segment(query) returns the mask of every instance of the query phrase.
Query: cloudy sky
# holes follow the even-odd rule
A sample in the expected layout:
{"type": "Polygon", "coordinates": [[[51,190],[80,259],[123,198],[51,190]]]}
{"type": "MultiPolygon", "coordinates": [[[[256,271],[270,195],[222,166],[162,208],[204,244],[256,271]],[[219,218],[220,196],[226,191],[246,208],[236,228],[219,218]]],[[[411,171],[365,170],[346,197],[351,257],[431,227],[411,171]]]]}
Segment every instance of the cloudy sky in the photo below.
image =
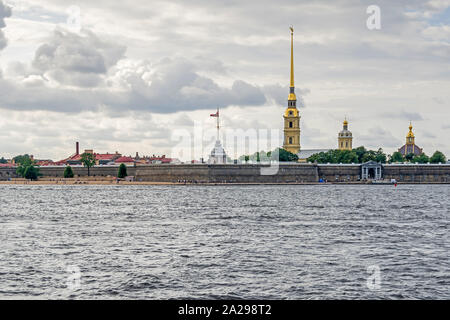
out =
{"type": "MultiPolygon", "coordinates": [[[[337,146],[337,134],[346,115],[355,138],[354,144],[374,148],[382,147],[390,153],[404,144],[409,122],[413,121],[417,144],[429,155],[438,149],[450,156],[450,0],[352,1],[248,0],[244,1],[186,0],[133,0],[132,4],[101,0],[0,0],[0,158],[29,152],[39,158],[63,159],[73,153],[75,140],[80,142],[82,148],[92,148],[99,152],[119,151],[125,154],[167,154],[187,160],[187,153],[178,154],[180,132],[187,134],[200,124],[207,130],[214,129],[214,120],[208,117],[218,107],[222,108],[223,124],[225,130],[281,130],[283,123],[282,115],[287,103],[289,76],[289,25],[294,25],[296,32],[295,42],[296,84],[301,103],[302,148],[333,148],[337,146]],[[367,29],[367,7],[376,4],[381,10],[381,30],[367,29]]],[[[201,157],[202,151],[196,151],[195,157],[201,157]]]]}

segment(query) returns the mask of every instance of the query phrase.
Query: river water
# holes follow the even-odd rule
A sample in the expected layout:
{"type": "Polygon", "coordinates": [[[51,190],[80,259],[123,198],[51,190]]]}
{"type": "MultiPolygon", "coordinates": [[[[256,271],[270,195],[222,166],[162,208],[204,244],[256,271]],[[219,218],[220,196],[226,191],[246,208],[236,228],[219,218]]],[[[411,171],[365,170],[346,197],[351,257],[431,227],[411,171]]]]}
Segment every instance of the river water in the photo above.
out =
{"type": "Polygon", "coordinates": [[[444,185],[354,186],[73,186],[4,186],[0,187],[0,299],[284,299],[450,299],[450,186],[444,185]]]}

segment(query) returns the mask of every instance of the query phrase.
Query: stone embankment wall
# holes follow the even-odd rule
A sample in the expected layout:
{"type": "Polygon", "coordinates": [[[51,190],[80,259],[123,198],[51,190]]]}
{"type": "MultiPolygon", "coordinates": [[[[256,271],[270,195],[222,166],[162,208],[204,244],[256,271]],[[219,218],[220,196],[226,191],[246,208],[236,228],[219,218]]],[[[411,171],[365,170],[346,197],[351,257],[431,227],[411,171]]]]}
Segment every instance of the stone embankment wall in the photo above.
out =
{"type": "Polygon", "coordinates": [[[398,165],[393,164],[384,166],[384,179],[395,179],[400,182],[409,183],[450,183],[450,165],[448,164],[440,165],[436,164],[414,165],[398,165]]]}
{"type": "MultiPolygon", "coordinates": [[[[128,175],[136,177],[136,181],[161,182],[217,183],[302,183],[317,182],[321,179],[331,182],[356,182],[360,180],[361,174],[361,165],[327,165],[305,164],[283,164],[278,167],[270,167],[263,165],[212,165],[202,164],[200,165],[151,165],[132,167],[127,167],[128,175]]],[[[383,165],[383,176],[385,180],[395,179],[399,182],[412,183],[450,183],[450,165],[399,165],[383,165]]],[[[104,166],[89,169],[91,176],[98,177],[117,176],[118,166],[104,166]]],[[[64,167],[41,167],[40,172],[45,177],[63,178],[64,167]]],[[[16,178],[15,168],[0,168],[0,180],[7,180],[11,178],[16,178]]],[[[87,169],[83,167],[72,167],[74,172],[75,176],[87,176],[87,169]]]]}
{"type": "Polygon", "coordinates": [[[281,165],[278,167],[273,167],[258,165],[162,165],[143,167],[137,167],[136,172],[136,180],[159,182],[177,182],[182,181],[202,183],[289,183],[314,182],[318,181],[317,170],[317,166],[313,165],[296,165],[281,165]]]}
{"type": "Polygon", "coordinates": [[[0,181],[5,181],[11,178],[17,178],[16,169],[17,168],[6,168],[2,167],[1,169],[0,167],[0,181]]]}
{"type": "Polygon", "coordinates": [[[333,182],[356,182],[360,180],[361,176],[361,165],[341,165],[335,164],[337,165],[318,165],[318,173],[319,179],[323,179],[324,181],[333,182]]]}
{"type": "MultiPolygon", "coordinates": [[[[105,177],[110,176],[115,177],[117,176],[119,167],[117,166],[100,166],[96,167],[90,168],[90,175],[96,177],[105,177]]],[[[39,170],[41,174],[45,177],[55,177],[62,178],[64,174],[65,167],[40,167],[39,170]]],[[[78,166],[72,166],[75,177],[79,176],[83,177],[88,175],[88,169],[84,167],[78,166]]],[[[127,171],[128,175],[133,176],[137,173],[135,167],[127,167],[127,171]]]]}

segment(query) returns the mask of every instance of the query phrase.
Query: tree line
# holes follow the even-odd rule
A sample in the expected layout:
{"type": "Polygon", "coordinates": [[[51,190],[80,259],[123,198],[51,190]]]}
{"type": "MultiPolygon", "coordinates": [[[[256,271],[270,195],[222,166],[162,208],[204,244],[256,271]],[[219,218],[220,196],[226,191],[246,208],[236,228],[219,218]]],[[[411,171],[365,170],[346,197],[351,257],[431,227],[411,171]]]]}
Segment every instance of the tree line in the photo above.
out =
{"type": "Polygon", "coordinates": [[[278,148],[273,151],[266,152],[264,151],[257,152],[251,155],[243,155],[238,159],[242,162],[248,163],[249,161],[254,162],[268,162],[272,161],[289,162],[297,162],[299,159],[298,155],[292,153],[282,148],[278,148]]]}
{"type": "MultiPolygon", "coordinates": [[[[380,163],[421,163],[419,164],[430,163],[437,164],[446,162],[446,157],[442,152],[436,151],[430,158],[426,154],[416,155],[412,153],[404,156],[399,152],[394,152],[393,154],[389,155],[384,152],[382,148],[375,150],[369,150],[362,146],[351,150],[332,150],[315,154],[308,158],[307,161],[311,163],[315,163],[324,164],[328,163],[333,164],[349,164],[353,163],[358,164],[373,161],[380,163]]],[[[280,148],[270,152],[261,151],[250,155],[243,155],[238,159],[242,162],[267,162],[271,161],[290,162],[297,162],[299,159],[298,155],[292,153],[280,148]]]]}
{"type": "Polygon", "coordinates": [[[412,153],[404,156],[399,152],[395,152],[391,155],[385,154],[381,148],[376,151],[372,150],[368,150],[362,146],[352,150],[331,150],[327,152],[323,152],[313,155],[307,160],[308,162],[325,164],[326,163],[330,163],[334,164],[341,163],[345,164],[358,163],[364,163],[370,161],[374,161],[380,163],[418,163],[422,164],[427,163],[432,163],[437,164],[446,162],[446,157],[442,152],[436,151],[430,158],[426,154],[416,155],[412,153]]]}
{"type": "MultiPolygon", "coordinates": [[[[39,171],[39,167],[36,162],[27,154],[24,155],[20,155],[13,158],[14,162],[18,165],[16,171],[16,172],[20,177],[31,180],[37,180],[39,176],[43,176],[39,171]]],[[[88,170],[88,176],[90,176],[90,168],[96,165],[96,163],[94,155],[89,153],[85,153],[81,155],[81,162],[88,170]]],[[[118,171],[118,178],[122,179],[127,177],[127,169],[125,164],[120,164],[118,171]]],[[[63,174],[64,178],[73,178],[74,174],[73,170],[71,166],[66,166],[63,174]]],[[[3,162],[7,164],[7,161],[3,162]]]]}

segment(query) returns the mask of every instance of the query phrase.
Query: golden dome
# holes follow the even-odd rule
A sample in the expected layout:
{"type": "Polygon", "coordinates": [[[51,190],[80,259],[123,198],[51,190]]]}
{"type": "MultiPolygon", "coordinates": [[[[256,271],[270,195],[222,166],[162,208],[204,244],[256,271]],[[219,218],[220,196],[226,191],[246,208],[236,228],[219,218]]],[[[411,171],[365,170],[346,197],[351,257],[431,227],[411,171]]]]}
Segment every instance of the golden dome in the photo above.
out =
{"type": "Polygon", "coordinates": [[[348,122],[346,119],[343,124],[344,126],[348,126],[348,122]]]}
{"type": "Polygon", "coordinates": [[[407,138],[413,138],[415,137],[414,134],[412,130],[413,128],[412,123],[410,123],[409,130],[408,135],[407,133],[407,138]]]}
{"type": "Polygon", "coordinates": [[[292,94],[289,94],[288,100],[291,101],[296,101],[297,100],[296,97],[295,93],[290,93],[292,94]]]}

